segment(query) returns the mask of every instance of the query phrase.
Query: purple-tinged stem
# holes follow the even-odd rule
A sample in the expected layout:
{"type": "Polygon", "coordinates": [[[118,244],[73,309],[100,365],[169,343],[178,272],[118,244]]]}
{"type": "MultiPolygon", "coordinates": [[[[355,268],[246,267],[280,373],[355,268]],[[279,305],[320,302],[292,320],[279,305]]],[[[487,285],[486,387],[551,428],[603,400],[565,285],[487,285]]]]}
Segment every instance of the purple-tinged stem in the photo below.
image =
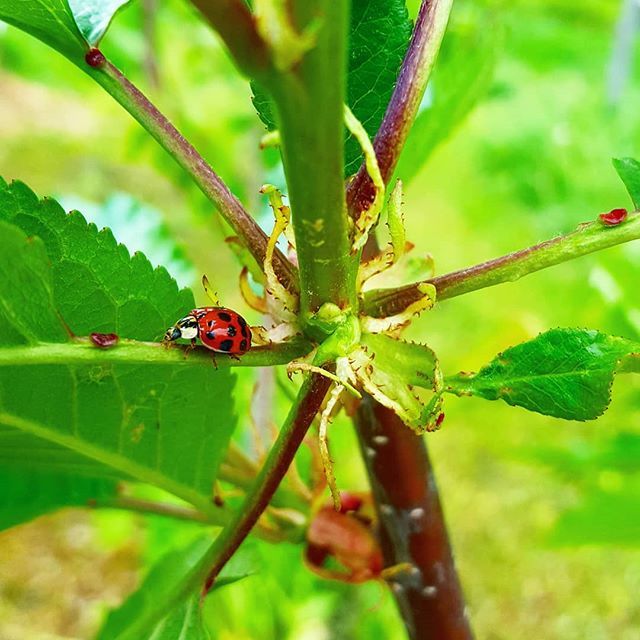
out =
{"type": "MultiPolygon", "coordinates": [[[[471,267],[439,276],[427,281],[436,287],[438,300],[443,300],[502,283],[515,281],[531,273],[604,249],[640,238],[640,212],[628,216],[626,221],[616,226],[606,226],[598,221],[582,225],[577,230],[530,247],[471,267]]],[[[373,290],[366,293],[364,301],[365,313],[377,317],[386,317],[400,312],[423,296],[417,287],[422,283],[418,282],[398,288],[373,290]]]]}
{"type": "Polygon", "coordinates": [[[266,44],[257,31],[255,24],[255,19],[244,0],[191,0],[225,43],[238,67],[247,75],[253,77],[258,77],[271,67],[270,53],[266,44]]]}
{"type": "Polygon", "coordinates": [[[235,513],[233,518],[216,539],[207,555],[209,568],[204,585],[203,595],[210,590],[220,572],[251,531],[266,508],[289,468],[315,416],[319,410],[331,383],[327,377],[312,374],[304,383],[298,395],[298,400],[291,410],[262,468],[245,500],[235,513]]]}
{"type": "MultiPolygon", "coordinates": [[[[423,0],[419,12],[410,44],[401,67],[395,88],[380,127],[374,140],[374,148],[384,182],[388,183],[392,176],[405,142],[417,113],[442,41],[447,24],[453,0],[423,0]]],[[[354,219],[358,217],[361,211],[368,209],[375,196],[375,189],[363,163],[347,190],[347,202],[350,214],[354,219]]]]}
{"type": "MultiPolygon", "coordinates": [[[[259,264],[263,264],[266,252],[267,238],[266,234],[244,208],[240,201],[228,188],[207,162],[145,95],[134,85],[97,49],[92,49],[87,54],[86,59],[88,66],[87,72],[100,84],[140,123],[191,177],[201,190],[216,207],[238,236],[250,251],[259,264]]],[[[280,251],[276,250],[274,257],[274,268],[282,284],[292,292],[297,292],[298,288],[296,270],[280,251]]]]}

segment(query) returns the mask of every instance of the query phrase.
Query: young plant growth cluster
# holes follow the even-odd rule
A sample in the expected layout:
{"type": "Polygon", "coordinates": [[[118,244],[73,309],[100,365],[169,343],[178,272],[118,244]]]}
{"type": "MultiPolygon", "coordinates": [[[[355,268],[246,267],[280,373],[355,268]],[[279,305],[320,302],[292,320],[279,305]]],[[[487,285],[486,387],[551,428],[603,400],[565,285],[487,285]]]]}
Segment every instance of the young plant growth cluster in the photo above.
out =
{"type": "MultiPolygon", "coordinates": [[[[433,145],[466,114],[459,108],[453,121],[438,121],[438,110],[420,109],[450,17],[453,0],[423,0],[413,25],[401,0],[191,0],[202,19],[218,34],[240,74],[250,80],[258,116],[268,129],[262,145],[278,148],[286,180],[286,193],[271,185],[254,185],[273,210],[274,223],[268,235],[207,162],[147,97],[111,61],[102,40],[123,0],[0,0],[0,19],[31,34],[66,57],[124,107],[195,182],[233,231],[229,244],[238,258],[239,290],[248,307],[262,314],[264,326],[248,326],[244,310],[221,307],[206,277],[202,279],[213,306],[197,307],[191,290],[179,288],[164,268],[153,269],[142,253],[129,254],[107,229],[99,230],[75,210],[67,214],[54,199],[40,199],[22,182],[0,183],[0,432],[6,445],[4,528],[67,505],[131,509],[200,522],[203,535],[160,560],[137,591],[107,616],[99,637],[111,639],[142,638],[207,637],[199,607],[210,592],[240,577],[223,571],[250,532],[269,541],[304,541],[306,565],[321,576],[351,582],[383,580],[390,584],[409,636],[417,638],[471,638],[470,628],[423,436],[443,426],[446,394],[495,400],[566,420],[594,420],[606,410],[616,373],[640,373],[640,343],[582,328],[554,328],[527,342],[506,348],[475,373],[452,373],[427,343],[402,339],[408,324],[443,300],[502,283],[640,237],[640,163],[627,157],[613,162],[633,201],[633,211],[590,212],[575,231],[475,266],[436,276],[432,258],[416,256],[404,222],[401,154],[413,125],[428,130],[433,145]],[[282,380],[291,408],[268,452],[256,462],[230,440],[239,419],[233,408],[236,367],[285,367],[291,382],[282,380]],[[371,494],[354,494],[337,482],[329,446],[332,419],[342,410],[352,419],[371,484],[371,494]],[[311,480],[302,480],[292,462],[305,437],[313,453],[311,480]],[[149,484],[179,500],[142,500],[135,489],[149,484]],[[79,473],[61,473],[50,460],[79,473]],[[317,426],[318,438],[306,438],[310,427],[317,426]]],[[[478,77],[489,76],[494,52],[485,42],[475,54],[478,77]]],[[[467,82],[453,101],[471,106],[481,92],[479,85],[467,82]]]]}

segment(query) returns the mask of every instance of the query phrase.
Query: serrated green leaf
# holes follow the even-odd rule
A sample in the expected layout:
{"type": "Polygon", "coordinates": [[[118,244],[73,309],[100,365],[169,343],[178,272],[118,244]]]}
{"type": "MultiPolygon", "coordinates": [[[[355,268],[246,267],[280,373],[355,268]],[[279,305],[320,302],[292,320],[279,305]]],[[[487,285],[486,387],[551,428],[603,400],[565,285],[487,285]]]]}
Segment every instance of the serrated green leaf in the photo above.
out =
{"type": "MultiPolygon", "coordinates": [[[[370,137],[374,136],[381,122],[395,85],[398,72],[409,43],[412,28],[404,0],[352,0],[351,9],[347,87],[348,104],[355,116],[364,126],[370,137]]],[[[274,107],[267,93],[256,84],[252,82],[254,105],[262,122],[271,130],[277,129],[274,107]]],[[[362,160],[361,150],[356,140],[348,134],[345,145],[345,175],[351,175],[357,171],[362,160]]]]}
{"type": "Polygon", "coordinates": [[[73,61],[77,62],[83,59],[87,46],[77,26],[66,0],[0,0],[0,19],[29,33],[58,51],[73,61]]]}
{"type": "MultiPolygon", "coordinates": [[[[73,466],[83,458],[101,477],[107,467],[117,476],[152,483],[188,501],[204,512],[212,510],[210,499],[212,483],[235,423],[231,396],[234,378],[226,369],[217,371],[206,361],[196,359],[188,366],[148,364],[38,364],[22,365],[8,358],[0,370],[0,452],[27,462],[49,448],[54,459],[65,449],[73,453],[65,461],[73,466]]],[[[40,349],[50,343],[72,342],[68,329],[78,336],[95,332],[114,332],[122,337],[156,341],[168,326],[195,305],[190,290],[179,290],[164,268],[153,269],[142,253],[130,257],[125,247],[116,243],[110,232],[87,224],[78,212],[67,215],[54,200],[39,201],[25,185],[0,183],[0,351],[15,347],[40,349]]]]}
{"type": "Polygon", "coordinates": [[[0,531],[66,506],[85,506],[91,501],[113,496],[116,491],[116,482],[80,477],[69,474],[59,474],[35,471],[31,469],[0,468],[0,484],[2,491],[0,498],[0,531]]]}
{"type": "Polygon", "coordinates": [[[85,39],[92,46],[97,46],[99,42],[107,30],[116,12],[132,0],[68,0],[68,2],[78,28],[85,39]]]}
{"type": "Polygon", "coordinates": [[[447,390],[458,395],[470,395],[492,400],[501,399],[512,405],[520,406],[535,412],[571,420],[594,420],[605,411],[610,401],[610,393],[615,373],[619,370],[621,362],[628,362],[630,354],[640,353],[640,344],[624,338],[606,335],[594,330],[572,329],[555,329],[540,335],[532,340],[507,349],[476,374],[460,374],[446,378],[445,383],[447,390]]]}
{"type": "Polygon", "coordinates": [[[628,157],[624,158],[617,158],[612,160],[615,169],[625,186],[631,198],[636,210],[640,209],[640,162],[633,158],[628,157]]]}
{"type": "MultiPolygon", "coordinates": [[[[180,638],[191,640],[204,640],[210,637],[201,620],[200,583],[193,578],[206,564],[206,554],[212,543],[211,537],[200,537],[182,549],[173,550],[166,554],[151,570],[140,587],[119,607],[109,614],[98,636],[98,640],[137,640],[142,637],[156,640],[173,640],[180,638]]],[[[247,577],[243,575],[233,576],[227,575],[217,579],[210,593],[247,577]]]]}
{"type": "Polygon", "coordinates": [[[413,125],[410,134],[401,154],[396,172],[406,185],[416,176],[439,144],[447,139],[463,121],[488,89],[492,78],[501,39],[501,31],[491,18],[482,14],[469,23],[452,25],[449,29],[437,61],[429,87],[430,104],[420,112],[413,125]]]}

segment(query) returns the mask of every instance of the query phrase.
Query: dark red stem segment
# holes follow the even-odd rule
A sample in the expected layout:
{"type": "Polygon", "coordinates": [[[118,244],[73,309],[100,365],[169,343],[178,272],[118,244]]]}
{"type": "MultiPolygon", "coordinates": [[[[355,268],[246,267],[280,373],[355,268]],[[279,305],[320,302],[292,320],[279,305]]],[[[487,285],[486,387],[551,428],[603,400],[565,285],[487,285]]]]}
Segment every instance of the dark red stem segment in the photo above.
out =
{"type": "MultiPolygon", "coordinates": [[[[436,18],[442,0],[423,0],[419,11],[411,40],[400,70],[395,88],[389,103],[382,122],[374,140],[374,148],[381,173],[386,185],[391,178],[420,105],[424,89],[416,80],[422,72],[421,68],[424,63],[424,55],[437,27],[436,18]]],[[[363,163],[347,190],[347,203],[350,214],[355,219],[363,211],[369,208],[375,197],[375,188],[363,163]]]]}
{"type": "Polygon", "coordinates": [[[410,638],[418,640],[471,640],[473,636],[466,616],[463,595],[455,566],[434,476],[423,438],[413,433],[394,413],[367,396],[363,400],[356,416],[355,422],[375,501],[380,523],[380,536],[386,567],[410,562],[412,569],[399,572],[389,580],[410,638]]]}

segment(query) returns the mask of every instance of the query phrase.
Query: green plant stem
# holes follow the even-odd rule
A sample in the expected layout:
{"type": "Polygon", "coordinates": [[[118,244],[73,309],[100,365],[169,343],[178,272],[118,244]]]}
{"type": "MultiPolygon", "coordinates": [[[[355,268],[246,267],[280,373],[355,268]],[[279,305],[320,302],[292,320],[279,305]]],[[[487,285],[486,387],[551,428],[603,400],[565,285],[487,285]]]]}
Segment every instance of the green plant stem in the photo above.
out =
{"type": "MultiPolygon", "coordinates": [[[[86,67],[85,71],[95,80],[141,124],[190,176],[201,190],[213,204],[256,259],[259,265],[263,265],[268,237],[211,167],[197,151],[145,95],[122,74],[112,63],[105,59],[104,63],[95,67],[86,67]]],[[[276,250],[274,257],[274,268],[282,284],[293,293],[297,292],[298,286],[295,268],[280,251],[276,250]]]]}
{"type": "MultiPolygon", "coordinates": [[[[477,290],[507,282],[513,282],[531,273],[595,252],[640,238],[640,213],[636,213],[630,215],[626,221],[618,226],[608,227],[597,221],[582,225],[575,231],[527,248],[471,267],[440,276],[426,281],[436,287],[438,301],[451,298],[477,290]]],[[[396,314],[421,297],[418,287],[419,283],[413,283],[400,288],[373,290],[365,294],[364,301],[365,312],[376,317],[384,317],[396,314]]]]}
{"type": "Polygon", "coordinates": [[[122,496],[114,498],[106,498],[90,501],[88,506],[94,508],[123,510],[137,512],[143,514],[148,514],[159,515],[174,519],[197,522],[222,526],[229,520],[221,509],[218,518],[207,517],[197,510],[190,507],[179,505],[152,501],[122,496]]]}
{"type": "Polygon", "coordinates": [[[303,383],[296,402],[292,408],[251,490],[228,524],[216,539],[205,557],[205,572],[198,576],[202,579],[206,578],[203,591],[204,595],[210,590],[221,570],[247,536],[266,508],[291,464],[295,455],[323,401],[331,382],[325,377],[313,374],[303,383]]]}
{"type": "Polygon", "coordinates": [[[48,343],[0,348],[0,366],[31,366],[56,364],[61,365],[136,364],[182,366],[213,366],[213,357],[218,368],[237,367],[259,367],[285,364],[308,353],[312,348],[311,344],[302,339],[295,339],[290,341],[263,347],[255,347],[238,359],[224,354],[215,354],[204,347],[198,347],[187,352],[187,348],[175,345],[166,348],[162,343],[142,342],[131,340],[120,340],[116,346],[105,349],[98,348],[87,338],[76,338],[72,341],[65,343],[48,343]]]}
{"type": "Polygon", "coordinates": [[[346,0],[298,0],[293,3],[295,20],[300,31],[313,19],[319,19],[315,46],[290,70],[277,72],[263,82],[275,101],[281,141],[281,149],[292,211],[292,221],[295,234],[300,274],[301,308],[304,317],[314,314],[324,302],[333,302],[343,308],[356,305],[354,258],[350,256],[349,222],[346,211],[343,174],[343,108],[345,96],[346,38],[348,7],[346,0]]]}
{"type": "Polygon", "coordinates": [[[417,640],[471,640],[472,634],[465,612],[464,598],[456,570],[433,471],[428,457],[424,438],[415,434],[390,410],[382,406],[369,396],[365,396],[357,412],[355,422],[374,497],[380,525],[380,539],[386,567],[392,567],[404,563],[411,564],[411,569],[396,573],[389,581],[410,638],[417,640]]]}
{"type": "MultiPolygon", "coordinates": [[[[374,140],[374,148],[384,182],[387,185],[392,176],[418,110],[439,51],[449,18],[453,0],[423,0],[419,11],[411,41],[401,67],[396,85],[379,129],[374,140]]],[[[375,196],[375,189],[363,163],[347,190],[347,203],[352,218],[357,219],[361,211],[368,209],[375,196]]]]}
{"type": "MultiPolygon", "coordinates": [[[[196,522],[206,525],[224,526],[230,521],[231,515],[230,510],[217,507],[206,515],[195,509],[185,506],[122,496],[114,498],[108,498],[90,501],[88,506],[92,508],[125,510],[145,515],[155,515],[180,520],[196,522]]],[[[256,527],[256,535],[262,539],[274,543],[281,542],[286,539],[292,539],[285,534],[275,529],[262,526],[258,523],[256,527]]]]}
{"type": "Polygon", "coordinates": [[[270,51],[256,29],[253,15],[244,0],[191,0],[224,41],[238,67],[247,75],[251,77],[258,77],[270,67],[270,51]]]}

